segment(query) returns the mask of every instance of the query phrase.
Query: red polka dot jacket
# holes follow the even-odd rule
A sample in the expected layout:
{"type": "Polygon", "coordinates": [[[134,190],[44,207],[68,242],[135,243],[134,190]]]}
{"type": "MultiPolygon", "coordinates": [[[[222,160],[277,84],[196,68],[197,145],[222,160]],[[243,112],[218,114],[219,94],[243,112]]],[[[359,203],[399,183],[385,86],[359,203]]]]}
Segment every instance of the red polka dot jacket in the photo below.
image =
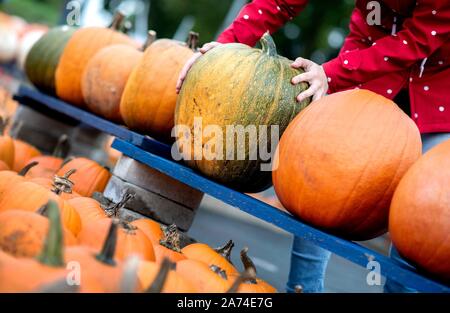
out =
{"type": "MultiPolygon", "coordinates": [[[[416,123],[422,133],[437,132],[450,132],[450,0],[382,0],[378,1],[356,0],[350,23],[350,31],[338,56],[323,65],[329,81],[330,93],[355,88],[368,89],[392,99],[403,89],[409,89],[411,112],[411,117],[416,123]]],[[[254,0],[243,8],[234,22],[219,36],[218,41],[223,43],[238,42],[253,46],[266,31],[272,33],[300,13],[307,4],[307,0],[254,0]]]]}

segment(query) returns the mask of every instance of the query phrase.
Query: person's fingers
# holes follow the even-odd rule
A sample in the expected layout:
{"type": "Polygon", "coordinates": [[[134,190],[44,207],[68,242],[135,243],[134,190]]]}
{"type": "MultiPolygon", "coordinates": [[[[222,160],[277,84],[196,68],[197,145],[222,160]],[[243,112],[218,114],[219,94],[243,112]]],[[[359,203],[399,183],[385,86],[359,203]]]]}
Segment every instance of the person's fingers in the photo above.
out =
{"type": "Polygon", "coordinates": [[[219,45],[221,44],[218,42],[209,42],[211,43],[207,43],[202,46],[199,51],[203,54],[218,46],[219,45]]]}
{"type": "Polygon", "coordinates": [[[321,90],[320,90],[313,95],[312,101],[315,101],[320,99],[326,95],[326,93],[323,89],[321,90]]]}
{"type": "Polygon", "coordinates": [[[320,88],[320,84],[316,83],[312,83],[309,88],[301,93],[297,96],[297,101],[300,102],[308,98],[313,96],[319,89],[320,88]]]}
{"type": "Polygon", "coordinates": [[[298,75],[292,78],[291,83],[295,85],[300,83],[301,82],[308,82],[312,80],[315,76],[316,75],[312,72],[305,72],[303,73],[298,75]]]}
{"type": "Polygon", "coordinates": [[[307,59],[306,59],[299,57],[291,64],[291,67],[296,68],[305,68],[305,69],[309,68],[312,64],[314,64],[313,62],[307,59]]]}
{"type": "Polygon", "coordinates": [[[188,73],[192,66],[199,57],[203,55],[202,54],[198,52],[194,54],[185,64],[179,75],[177,82],[176,88],[176,92],[179,93],[181,89],[183,83],[188,73]]]}

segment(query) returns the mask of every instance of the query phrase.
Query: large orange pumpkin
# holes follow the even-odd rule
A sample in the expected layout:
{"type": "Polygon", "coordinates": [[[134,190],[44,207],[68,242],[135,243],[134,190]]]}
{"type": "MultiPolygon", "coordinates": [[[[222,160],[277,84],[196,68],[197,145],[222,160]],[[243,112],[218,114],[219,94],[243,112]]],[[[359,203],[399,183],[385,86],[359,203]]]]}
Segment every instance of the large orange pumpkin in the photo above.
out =
{"type": "Polygon", "coordinates": [[[187,45],[172,40],[164,39],[157,40],[146,49],[142,58],[131,74],[128,80],[123,93],[120,107],[120,111],[123,119],[128,127],[147,133],[159,139],[166,139],[170,138],[172,129],[174,125],[174,112],[176,104],[177,96],[175,88],[178,75],[187,60],[192,56],[193,52],[196,48],[196,43],[198,39],[198,35],[191,33],[190,38],[187,45]]]}
{"type": "Polygon", "coordinates": [[[124,88],[129,76],[142,57],[143,52],[129,45],[112,45],[102,49],[89,61],[84,72],[82,80],[82,91],[85,103],[91,111],[110,120],[117,122],[122,123],[122,118],[120,114],[120,102],[124,88]]]}
{"type": "Polygon", "coordinates": [[[13,139],[14,147],[14,159],[13,170],[17,172],[18,172],[26,165],[30,163],[32,158],[36,157],[41,155],[41,152],[36,148],[30,144],[27,143],[21,140],[15,139],[14,141],[13,139]]]}
{"type": "MultiPolygon", "coordinates": [[[[85,106],[81,88],[82,75],[88,63],[95,54],[104,47],[114,44],[124,44],[134,47],[138,47],[137,43],[125,35],[116,31],[117,27],[120,27],[120,23],[113,22],[113,29],[97,27],[92,27],[82,28],[76,31],[69,40],[62,54],[55,74],[56,94],[62,99],[81,107],[85,106]]],[[[120,15],[115,18],[124,19],[120,15]]]]}
{"type": "Polygon", "coordinates": [[[341,236],[355,240],[366,240],[377,236],[387,231],[388,213],[391,199],[397,185],[408,169],[421,155],[421,139],[418,129],[411,119],[393,102],[368,90],[351,90],[327,96],[315,102],[298,115],[287,128],[280,141],[274,162],[273,181],[278,198],[287,210],[305,221],[341,236]]]}
{"type": "Polygon", "coordinates": [[[82,196],[86,196],[90,197],[95,192],[103,192],[108,182],[111,175],[109,170],[95,162],[86,158],[75,158],[70,161],[66,163],[58,170],[57,175],[59,176],[63,176],[70,170],[74,169],[77,171],[69,178],[74,182],[74,186],[73,190],[82,196]]]}
{"type": "Polygon", "coordinates": [[[450,139],[431,149],[414,164],[401,180],[395,192],[391,205],[389,219],[389,230],[393,242],[400,254],[421,268],[450,283],[450,243],[449,239],[450,223],[450,139]]]}

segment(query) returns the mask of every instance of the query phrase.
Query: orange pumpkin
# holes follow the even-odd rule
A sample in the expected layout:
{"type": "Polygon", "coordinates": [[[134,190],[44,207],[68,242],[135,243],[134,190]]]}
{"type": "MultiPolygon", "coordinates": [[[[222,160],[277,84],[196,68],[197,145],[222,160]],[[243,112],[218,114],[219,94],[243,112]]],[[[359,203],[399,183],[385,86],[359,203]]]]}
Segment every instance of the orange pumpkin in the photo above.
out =
{"type": "Polygon", "coordinates": [[[228,275],[233,274],[238,274],[238,272],[231,262],[231,252],[234,245],[233,241],[230,240],[222,247],[214,249],[203,243],[194,243],[187,246],[181,249],[182,254],[189,259],[193,260],[197,260],[204,263],[209,266],[214,265],[218,266],[225,271],[228,275]]]}
{"type": "Polygon", "coordinates": [[[396,190],[390,207],[389,224],[389,231],[393,242],[400,254],[417,266],[433,274],[439,279],[450,282],[450,244],[449,240],[450,218],[450,139],[435,147],[422,156],[410,169],[401,180],[396,190]]]}
{"type": "Polygon", "coordinates": [[[37,165],[36,163],[31,163],[26,166],[18,173],[15,172],[10,170],[5,170],[0,172],[0,200],[3,196],[3,195],[8,189],[13,188],[13,186],[17,183],[23,182],[27,180],[25,176],[29,170],[33,167],[37,165]]]}
{"type": "Polygon", "coordinates": [[[26,165],[30,162],[32,158],[36,157],[41,155],[41,153],[38,149],[33,146],[32,145],[20,140],[16,139],[13,140],[14,146],[14,159],[13,170],[17,172],[19,171],[26,165]]]}
{"type": "Polygon", "coordinates": [[[150,219],[146,218],[143,218],[132,221],[130,224],[138,228],[151,240],[154,245],[159,243],[162,238],[163,240],[164,234],[160,224],[150,219]]]}
{"type": "Polygon", "coordinates": [[[1,118],[0,119],[0,160],[6,163],[10,169],[14,167],[14,159],[15,155],[14,142],[12,138],[9,135],[5,134],[6,121],[1,118]]]}
{"type": "Polygon", "coordinates": [[[56,93],[60,98],[71,103],[81,107],[85,106],[81,88],[82,76],[88,63],[95,54],[104,47],[115,44],[122,44],[137,48],[138,44],[130,38],[123,34],[116,31],[120,25],[124,15],[118,15],[115,22],[112,23],[112,29],[97,27],[92,27],[82,28],[76,31],[69,40],[61,55],[60,60],[55,73],[56,93]]]}
{"type": "Polygon", "coordinates": [[[86,158],[75,158],[70,161],[66,163],[58,170],[57,175],[60,176],[64,176],[70,169],[74,169],[77,171],[72,175],[70,180],[74,182],[73,190],[79,194],[83,196],[91,197],[94,192],[103,192],[111,176],[109,170],[103,167],[94,161],[90,160],[86,158]]]}
{"type": "Polygon", "coordinates": [[[187,46],[176,41],[165,39],[158,40],[151,44],[145,51],[143,56],[138,64],[132,72],[125,87],[120,105],[120,111],[123,119],[128,127],[147,133],[157,138],[168,140],[171,135],[171,131],[174,125],[174,113],[176,104],[177,96],[175,89],[178,75],[187,60],[192,56],[193,52],[196,48],[196,43],[198,39],[197,34],[191,34],[187,46]]]}
{"type": "MultiPolygon", "coordinates": [[[[168,274],[163,283],[161,293],[193,293],[198,292],[191,283],[182,277],[173,270],[169,269],[168,274]]],[[[163,262],[160,264],[153,262],[141,261],[139,265],[138,272],[138,279],[144,290],[148,290],[156,280],[165,263],[163,262]]]]}
{"type": "MultiPolygon", "coordinates": [[[[123,260],[132,255],[135,254],[146,260],[151,261],[155,261],[155,253],[151,242],[144,233],[137,228],[131,226],[129,223],[122,221],[120,224],[120,228],[118,232],[117,245],[115,256],[118,260],[123,260]]],[[[95,249],[100,249],[103,241],[104,243],[112,219],[108,218],[104,218],[90,223],[85,226],[78,235],[79,243],[85,245],[92,247],[95,249]]]]}
{"type": "Polygon", "coordinates": [[[14,184],[14,188],[7,189],[0,201],[0,212],[16,209],[35,212],[50,200],[55,201],[61,210],[61,214],[64,226],[68,229],[75,235],[77,235],[81,228],[81,220],[75,209],[55,193],[42,186],[39,185],[32,182],[25,181],[14,184]]]}
{"type": "Polygon", "coordinates": [[[106,213],[99,202],[94,199],[87,197],[77,197],[68,200],[68,203],[77,211],[80,216],[83,228],[87,225],[92,222],[94,222],[107,217],[106,213]]]}
{"type": "Polygon", "coordinates": [[[131,46],[127,45],[112,45],[102,49],[89,61],[84,72],[82,80],[82,93],[87,107],[93,112],[110,120],[117,122],[122,123],[122,118],[120,114],[120,100],[128,78],[134,68],[138,63],[142,56],[142,52],[131,46]]]}
{"type": "Polygon", "coordinates": [[[316,101],[304,110],[293,120],[284,133],[275,154],[273,181],[277,196],[286,209],[303,220],[325,230],[353,240],[366,240],[383,234],[387,229],[389,205],[396,186],[408,169],[421,155],[421,140],[419,132],[413,121],[392,101],[367,90],[353,90],[334,94],[316,101]]]}
{"type": "MultiPolygon", "coordinates": [[[[16,257],[36,257],[43,247],[45,238],[49,228],[49,222],[45,215],[44,210],[37,212],[31,212],[19,210],[9,210],[4,212],[0,213],[0,249],[13,255],[16,257]]],[[[78,242],[71,232],[65,228],[63,228],[64,245],[68,246],[74,245],[78,242]]]]}
{"type": "Polygon", "coordinates": [[[4,161],[0,160],[0,171],[8,171],[10,168],[9,167],[4,161]]]}
{"type": "Polygon", "coordinates": [[[159,244],[155,244],[154,247],[156,262],[161,263],[164,259],[168,259],[170,261],[174,263],[186,259],[186,257],[181,253],[180,242],[180,235],[178,229],[176,225],[173,224],[169,226],[164,231],[163,238],[160,240],[159,244]]]}

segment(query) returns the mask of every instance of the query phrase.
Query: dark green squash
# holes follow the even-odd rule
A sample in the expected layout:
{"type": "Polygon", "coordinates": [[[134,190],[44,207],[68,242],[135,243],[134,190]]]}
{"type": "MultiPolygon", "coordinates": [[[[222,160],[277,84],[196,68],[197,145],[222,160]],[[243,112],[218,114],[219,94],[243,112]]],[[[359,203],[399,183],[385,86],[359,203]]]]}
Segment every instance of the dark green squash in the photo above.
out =
{"type": "Polygon", "coordinates": [[[68,26],[61,26],[52,29],[41,37],[33,46],[26,58],[25,67],[25,71],[29,79],[37,88],[49,93],[55,93],[55,72],[61,55],[68,41],[76,29],[68,26]]]}
{"type": "Polygon", "coordinates": [[[245,45],[236,43],[222,45],[208,52],[193,65],[184,83],[178,98],[175,116],[175,124],[180,127],[175,133],[179,151],[188,165],[209,177],[232,188],[245,192],[257,192],[268,188],[271,184],[270,160],[262,160],[258,152],[256,159],[250,157],[250,151],[260,146],[268,152],[274,152],[271,148],[271,125],[279,125],[279,137],[293,118],[310,103],[310,98],[298,104],[296,96],[309,87],[307,84],[291,85],[291,79],[302,72],[290,66],[292,61],[277,55],[275,44],[268,33],[261,38],[262,49],[253,49],[245,45]],[[194,120],[201,116],[203,130],[209,125],[218,125],[224,134],[222,139],[214,135],[202,137],[195,146],[211,151],[220,151],[222,146],[222,159],[207,160],[204,155],[195,154],[194,139],[194,120]],[[227,125],[247,127],[254,124],[259,135],[252,140],[245,132],[245,144],[239,144],[234,135],[234,152],[226,148],[226,133],[227,125]],[[267,141],[263,141],[259,131],[259,126],[267,125],[267,141]],[[243,151],[246,159],[237,160],[237,151],[243,151]],[[260,169],[263,163],[267,163],[265,172],[260,169]],[[196,161],[194,157],[202,157],[196,161]]]}

